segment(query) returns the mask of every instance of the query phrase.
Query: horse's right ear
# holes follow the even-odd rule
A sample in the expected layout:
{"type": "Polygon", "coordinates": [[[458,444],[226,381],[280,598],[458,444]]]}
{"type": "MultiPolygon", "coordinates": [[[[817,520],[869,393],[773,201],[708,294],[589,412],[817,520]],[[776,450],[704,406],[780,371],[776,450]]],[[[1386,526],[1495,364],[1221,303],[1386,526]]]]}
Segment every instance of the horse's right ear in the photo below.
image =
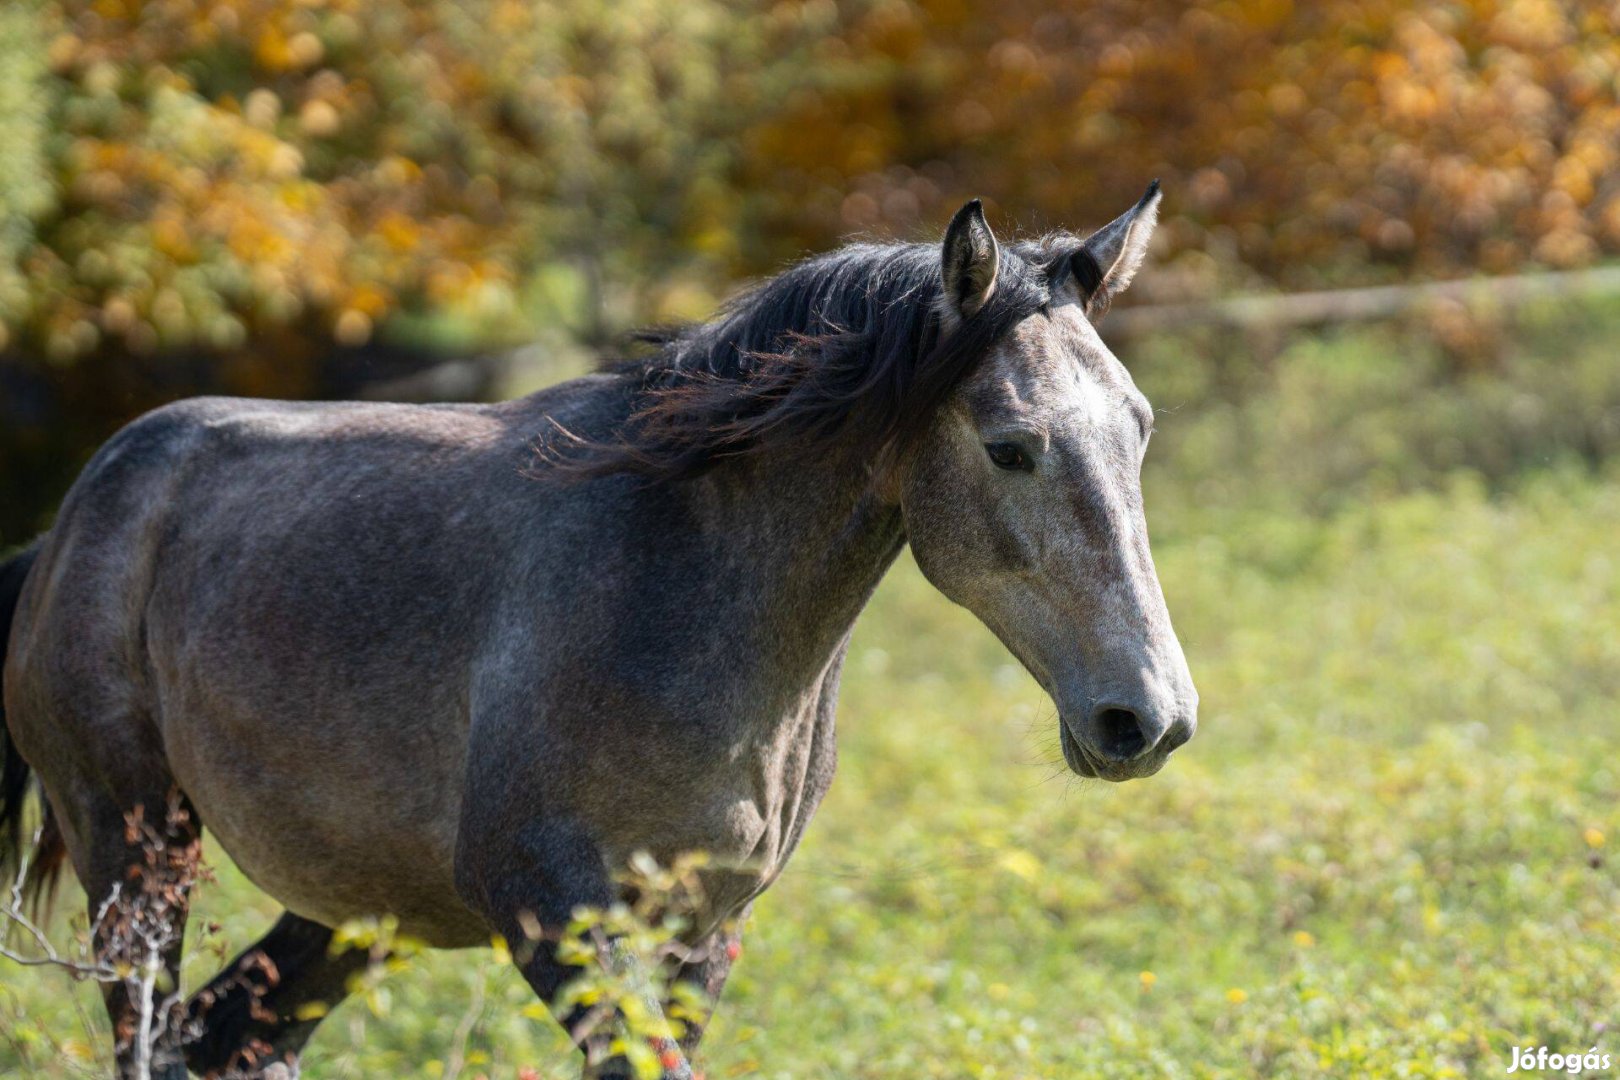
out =
{"type": "Polygon", "coordinates": [[[1070,259],[1070,267],[1082,292],[1087,316],[1096,322],[1105,313],[1112,299],[1128,287],[1142,263],[1155,228],[1161,196],[1159,180],[1154,180],[1140,200],[1128,211],[1088,237],[1070,259]]]}
{"type": "Polygon", "coordinates": [[[999,257],[998,244],[985,218],[980,199],[974,199],[966,204],[956,213],[947,229],[942,246],[942,275],[944,287],[944,300],[948,315],[966,319],[978,312],[991,297],[996,287],[999,257]]]}

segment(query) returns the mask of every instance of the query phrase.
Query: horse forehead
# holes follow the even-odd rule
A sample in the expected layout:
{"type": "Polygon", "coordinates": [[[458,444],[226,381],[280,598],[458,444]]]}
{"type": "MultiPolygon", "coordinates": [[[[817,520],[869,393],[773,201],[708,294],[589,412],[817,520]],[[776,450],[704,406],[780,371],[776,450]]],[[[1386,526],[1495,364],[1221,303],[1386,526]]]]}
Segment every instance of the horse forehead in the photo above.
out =
{"type": "Polygon", "coordinates": [[[1047,413],[1051,419],[1098,420],[1120,404],[1117,364],[1088,321],[1073,304],[1056,307],[1051,315],[1038,314],[1025,320],[1012,330],[992,365],[992,383],[1003,403],[1021,411],[1047,413]]]}

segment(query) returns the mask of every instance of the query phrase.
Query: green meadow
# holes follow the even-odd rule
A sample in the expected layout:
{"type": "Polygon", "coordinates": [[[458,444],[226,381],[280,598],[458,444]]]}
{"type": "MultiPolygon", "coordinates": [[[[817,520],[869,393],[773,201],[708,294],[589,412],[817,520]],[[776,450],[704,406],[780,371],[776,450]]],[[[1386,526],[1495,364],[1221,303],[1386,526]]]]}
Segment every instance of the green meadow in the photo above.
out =
{"type": "MultiPolygon", "coordinates": [[[[1145,482],[1157,566],[1202,698],[1200,733],[1156,778],[1117,786],[1072,778],[1061,765],[1054,708],[988,631],[938,595],[904,557],[859,624],[844,677],[840,775],[794,864],[758,906],[701,1065],[714,1078],[1449,1077],[1504,1075],[1515,1045],[1620,1054],[1620,367],[1613,360],[1620,312],[1547,308],[1504,332],[1489,355],[1447,355],[1417,326],[1320,333],[1266,348],[1216,335],[1149,340],[1122,350],[1160,412],[1145,482]]],[[[305,1057],[306,1077],[577,1077],[575,1058],[514,973],[475,951],[418,956],[334,1013],[305,1057]]],[[[93,987],[0,965],[0,1075],[55,1078],[107,1071],[105,1027],[93,987]]],[[[187,963],[196,982],[269,923],[276,909],[209,849],[219,881],[204,887],[192,925],[219,924],[187,963]]]]}

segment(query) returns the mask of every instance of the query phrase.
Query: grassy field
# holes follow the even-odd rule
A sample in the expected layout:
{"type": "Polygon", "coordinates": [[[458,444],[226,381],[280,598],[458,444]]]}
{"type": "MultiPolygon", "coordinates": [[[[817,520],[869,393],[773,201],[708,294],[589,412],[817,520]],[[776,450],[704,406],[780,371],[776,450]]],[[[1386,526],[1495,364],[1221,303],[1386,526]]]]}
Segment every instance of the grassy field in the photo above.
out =
{"type": "MultiPolygon", "coordinates": [[[[1201,734],[1155,779],[1118,786],[1075,780],[1061,768],[1053,707],[975,619],[940,598],[903,559],[860,624],[845,677],[840,777],[792,868],[759,905],[704,1062],[712,1078],[1493,1076],[1506,1073],[1513,1045],[1620,1052],[1620,474],[1561,428],[1560,393],[1600,436],[1619,398],[1601,337],[1580,348],[1533,343],[1488,380],[1440,378],[1443,358],[1416,356],[1402,375],[1388,375],[1397,340],[1372,335],[1301,346],[1279,359],[1266,394],[1221,397],[1194,361],[1155,355],[1142,374],[1163,414],[1147,494],[1161,578],[1203,698],[1201,734]],[[1493,401],[1513,416],[1514,393],[1529,394],[1545,418],[1492,433],[1493,401]]],[[[514,975],[478,952],[423,956],[335,1014],[310,1048],[304,1075],[316,1077],[577,1075],[575,1062],[514,975]]],[[[6,968],[0,987],[0,1075],[63,1077],[105,1053],[93,992],[54,975],[6,968]]],[[[199,910],[222,926],[215,944],[245,945],[275,909],[224,865],[199,910]]],[[[200,980],[217,959],[201,955],[187,973],[200,980]]]]}

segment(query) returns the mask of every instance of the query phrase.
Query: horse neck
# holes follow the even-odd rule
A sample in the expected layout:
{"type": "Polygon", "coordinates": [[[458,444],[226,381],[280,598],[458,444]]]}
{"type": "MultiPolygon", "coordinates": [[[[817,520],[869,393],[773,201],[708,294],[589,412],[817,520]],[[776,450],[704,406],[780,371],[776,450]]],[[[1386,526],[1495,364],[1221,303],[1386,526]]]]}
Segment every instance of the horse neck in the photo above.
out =
{"type": "Polygon", "coordinates": [[[788,448],[720,466],[710,477],[719,512],[712,520],[731,552],[722,565],[734,565],[740,575],[733,587],[748,590],[743,602],[769,649],[785,659],[829,656],[847,636],[853,622],[906,541],[899,506],[877,494],[864,462],[846,453],[805,454],[788,448]]]}

